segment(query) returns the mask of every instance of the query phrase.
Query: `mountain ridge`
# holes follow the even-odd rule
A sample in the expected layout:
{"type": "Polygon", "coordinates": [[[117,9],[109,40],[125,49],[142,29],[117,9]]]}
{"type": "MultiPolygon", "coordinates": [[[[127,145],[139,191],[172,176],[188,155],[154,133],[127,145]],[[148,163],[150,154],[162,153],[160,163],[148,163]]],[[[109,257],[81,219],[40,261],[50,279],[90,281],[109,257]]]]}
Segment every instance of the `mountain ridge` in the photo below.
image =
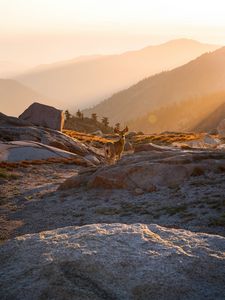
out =
{"type": "Polygon", "coordinates": [[[88,115],[92,113],[96,113],[100,116],[104,115],[109,118],[112,124],[118,122],[124,123],[128,121],[142,116],[148,111],[158,108],[162,106],[188,99],[188,98],[201,96],[216,92],[223,91],[225,88],[225,46],[213,52],[203,54],[197,58],[189,62],[170,71],[162,72],[144,79],[127,89],[119,92],[92,108],[84,111],[84,113],[88,115]]]}
{"type": "Polygon", "coordinates": [[[49,66],[45,69],[29,72],[16,77],[15,79],[49,98],[58,99],[65,105],[65,109],[69,109],[75,112],[78,108],[81,109],[92,106],[109,97],[116,92],[122,89],[126,88],[144,78],[159,72],[174,68],[176,66],[182,65],[187,62],[205,52],[215,50],[219,46],[204,44],[191,40],[182,39],[167,42],[160,45],[149,46],[140,50],[130,51],[120,54],[113,55],[99,56],[95,59],[86,57],[77,62],[60,65],[60,63],[49,66]]]}
{"type": "Polygon", "coordinates": [[[56,105],[56,101],[49,99],[47,99],[42,95],[30,88],[12,79],[0,79],[0,112],[4,113],[5,114],[13,116],[17,116],[21,114],[29,105],[36,101],[40,102],[44,104],[52,105],[56,105]]]}

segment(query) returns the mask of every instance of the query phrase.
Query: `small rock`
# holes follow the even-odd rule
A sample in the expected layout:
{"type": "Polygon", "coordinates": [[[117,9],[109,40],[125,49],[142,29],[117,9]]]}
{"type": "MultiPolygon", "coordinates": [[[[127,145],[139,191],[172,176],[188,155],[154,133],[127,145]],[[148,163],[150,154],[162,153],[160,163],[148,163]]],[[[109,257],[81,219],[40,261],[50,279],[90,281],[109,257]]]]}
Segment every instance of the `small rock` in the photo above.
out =
{"type": "Polygon", "coordinates": [[[221,143],[219,139],[215,138],[213,138],[213,137],[209,135],[205,135],[205,137],[203,139],[204,143],[209,145],[210,146],[216,146],[220,144],[221,143]]]}
{"type": "Polygon", "coordinates": [[[133,150],[133,146],[131,142],[126,141],[124,147],[124,151],[132,151],[133,150]]]}
{"type": "Polygon", "coordinates": [[[102,137],[103,135],[102,131],[100,130],[98,130],[93,132],[90,134],[94,134],[93,135],[102,137]]]}
{"type": "Polygon", "coordinates": [[[142,195],[144,192],[141,188],[137,188],[134,190],[134,194],[137,195],[142,195]]]}
{"type": "Polygon", "coordinates": [[[137,135],[137,133],[135,132],[130,132],[125,136],[129,139],[133,139],[132,138],[137,135]]]}
{"type": "Polygon", "coordinates": [[[99,165],[101,162],[100,161],[96,156],[89,154],[90,155],[86,155],[85,158],[86,159],[95,165],[99,165]]]}

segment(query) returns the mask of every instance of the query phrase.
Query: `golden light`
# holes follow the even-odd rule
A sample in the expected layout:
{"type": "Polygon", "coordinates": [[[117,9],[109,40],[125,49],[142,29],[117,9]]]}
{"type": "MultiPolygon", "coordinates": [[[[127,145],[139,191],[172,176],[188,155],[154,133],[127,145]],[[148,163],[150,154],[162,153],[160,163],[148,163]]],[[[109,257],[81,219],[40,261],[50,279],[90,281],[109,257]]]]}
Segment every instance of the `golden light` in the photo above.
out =
{"type": "Polygon", "coordinates": [[[150,124],[155,124],[158,120],[156,115],[152,114],[150,116],[149,114],[148,120],[150,124]]]}

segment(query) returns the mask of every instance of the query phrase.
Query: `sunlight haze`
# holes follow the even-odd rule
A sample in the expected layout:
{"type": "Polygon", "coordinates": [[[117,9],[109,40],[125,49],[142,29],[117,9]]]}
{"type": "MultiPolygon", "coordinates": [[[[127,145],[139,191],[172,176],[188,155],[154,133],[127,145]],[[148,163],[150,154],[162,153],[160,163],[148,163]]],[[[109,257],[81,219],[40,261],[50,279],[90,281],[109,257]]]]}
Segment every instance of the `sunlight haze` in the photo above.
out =
{"type": "Polygon", "coordinates": [[[119,53],[129,50],[139,49],[149,45],[162,43],[171,39],[181,38],[191,38],[206,43],[225,44],[225,4],[223,0],[207,1],[200,0],[196,1],[169,1],[125,0],[121,1],[95,0],[14,0],[0,0],[1,17],[0,22],[0,33],[1,61],[11,61],[28,66],[33,66],[43,63],[50,63],[60,60],[73,58],[80,55],[119,53]]]}

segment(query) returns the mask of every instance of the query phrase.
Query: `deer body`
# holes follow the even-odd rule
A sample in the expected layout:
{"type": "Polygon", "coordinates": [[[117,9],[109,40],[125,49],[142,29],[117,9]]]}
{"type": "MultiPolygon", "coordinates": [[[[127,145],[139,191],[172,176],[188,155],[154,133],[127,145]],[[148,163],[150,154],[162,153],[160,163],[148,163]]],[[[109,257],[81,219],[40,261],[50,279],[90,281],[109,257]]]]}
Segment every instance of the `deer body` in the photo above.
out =
{"type": "Polygon", "coordinates": [[[104,147],[105,153],[105,158],[108,162],[117,160],[121,158],[122,153],[124,149],[125,141],[125,134],[128,130],[127,126],[123,131],[120,131],[115,129],[114,132],[120,135],[120,139],[117,141],[113,142],[109,142],[105,144],[105,149],[104,147]]]}

